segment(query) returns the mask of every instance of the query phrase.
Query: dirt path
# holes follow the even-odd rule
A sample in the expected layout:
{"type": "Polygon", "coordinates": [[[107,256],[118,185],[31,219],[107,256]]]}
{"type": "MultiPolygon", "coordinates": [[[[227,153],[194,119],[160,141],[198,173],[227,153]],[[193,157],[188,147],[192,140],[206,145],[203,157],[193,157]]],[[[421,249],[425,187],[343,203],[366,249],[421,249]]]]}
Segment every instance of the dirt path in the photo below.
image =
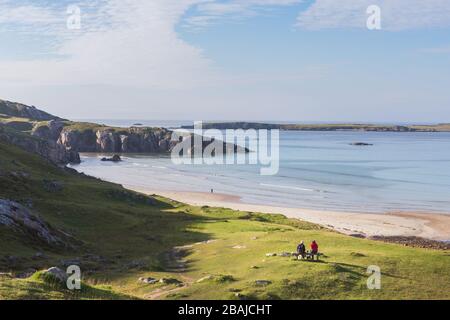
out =
{"type": "Polygon", "coordinates": [[[193,284],[195,280],[189,277],[183,275],[181,278],[183,280],[183,284],[180,286],[172,289],[168,289],[171,288],[168,286],[157,289],[151,293],[147,295],[144,296],[145,299],[152,300],[159,300],[166,296],[170,294],[175,293],[188,288],[193,284]]]}
{"type": "Polygon", "coordinates": [[[173,288],[169,285],[164,287],[159,288],[148,294],[144,296],[145,299],[154,300],[162,299],[164,297],[170,294],[178,292],[187,288],[191,286],[195,281],[193,278],[189,277],[184,274],[188,270],[187,263],[183,259],[189,246],[184,247],[176,247],[167,253],[164,258],[164,262],[166,266],[166,271],[173,273],[179,276],[183,282],[180,286],[173,288]]]}

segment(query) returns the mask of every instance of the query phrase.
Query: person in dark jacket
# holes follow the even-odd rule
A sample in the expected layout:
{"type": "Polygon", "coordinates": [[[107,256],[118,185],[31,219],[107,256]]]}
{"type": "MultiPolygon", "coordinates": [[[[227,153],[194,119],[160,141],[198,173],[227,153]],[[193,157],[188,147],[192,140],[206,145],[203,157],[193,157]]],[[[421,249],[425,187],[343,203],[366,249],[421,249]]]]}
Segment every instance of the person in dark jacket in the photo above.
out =
{"type": "Polygon", "coordinates": [[[303,260],[305,258],[306,250],[306,248],[303,241],[300,241],[302,242],[298,245],[297,250],[297,252],[299,257],[301,256],[303,260]]]}

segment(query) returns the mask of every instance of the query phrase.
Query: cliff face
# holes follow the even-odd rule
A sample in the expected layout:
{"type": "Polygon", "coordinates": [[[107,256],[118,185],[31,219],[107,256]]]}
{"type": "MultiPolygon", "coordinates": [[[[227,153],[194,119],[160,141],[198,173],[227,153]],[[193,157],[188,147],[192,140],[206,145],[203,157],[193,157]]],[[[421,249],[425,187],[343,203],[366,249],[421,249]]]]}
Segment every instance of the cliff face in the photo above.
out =
{"type": "Polygon", "coordinates": [[[171,151],[175,144],[171,139],[172,132],[168,130],[164,129],[136,128],[131,128],[120,130],[107,128],[76,130],[69,128],[62,129],[57,141],[58,144],[63,146],[67,149],[79,152],[119,153],[162,153],[171,151]]]}
{"type": "Polygon", "coordinates": [[[3,126],[0,126],[0,139],[8,143],[19,147],[29,152],[37,154],[55,164],[80,163],[80,158],[78,153],[71,150],[67,150],[66,148],[55,141],[42,139],[18,132],[12,130],[3,126]]]}
{"type": "MultiPolygon", "coordinates": [[[[162,128],[139,128],[135,127],[127,128],[114,128],[95,125],[87,125],[79,124],[64,126],[64,122],[51,121],[46,125],[41,125],[33,130],[32,134],[36,137],[52,141],[69,152],[123,153],[168,153],[172,151],[179,141],[172,141],[172,131],[162,128]]],[[[248,152],[248,150],[232,145],[221,142],[225,151],[228,147],[235,152],[248,152]]],[[[203,150],[212,142],[203,141],[203,150]]],[[[193,144],[188,151],[191,155],[193,151],[193,144]]]]}

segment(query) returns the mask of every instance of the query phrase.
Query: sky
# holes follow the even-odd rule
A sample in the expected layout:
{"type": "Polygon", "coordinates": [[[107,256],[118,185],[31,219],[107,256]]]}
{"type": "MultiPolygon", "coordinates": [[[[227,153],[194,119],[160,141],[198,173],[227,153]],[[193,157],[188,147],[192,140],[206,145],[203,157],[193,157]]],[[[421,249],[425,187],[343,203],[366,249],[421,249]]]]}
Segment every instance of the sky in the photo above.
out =
{"type": "Polygon", "coordinates": [[[62,117],[74,119],[225,120],[310,122],[407,122],[411,123],[450,122],[450,0],[152,0],[0,0],[0,98],[37,106],[62,117]],[[366,10],[375,5],[379,10],[380,29],[370,30],[366,24],[375,16],[366,10]]]}

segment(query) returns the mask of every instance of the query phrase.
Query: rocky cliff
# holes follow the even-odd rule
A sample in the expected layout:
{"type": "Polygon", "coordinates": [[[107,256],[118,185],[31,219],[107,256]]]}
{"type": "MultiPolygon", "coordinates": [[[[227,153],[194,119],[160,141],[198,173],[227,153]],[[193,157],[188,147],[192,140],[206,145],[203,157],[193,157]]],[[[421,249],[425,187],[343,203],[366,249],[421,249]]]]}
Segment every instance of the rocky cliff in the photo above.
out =
{"type": "MultiPolygon", "coordinates": [[[[69,123],[55,120],[44,124],[41,123],[32,130],[32,135],[39,138],[55,142],[58,145],[63,147],[69,152],[86,152],[109,153],[170,153],[179,141],[172,139],[173,131],[163,128],[140,128],[136,127],[126,128],[117,128],[85,123],[69,123]]],[[[248,150],[232,145],[221,142],[224,149],[230,148],[236,152],[248,152],[248,150]]],[[[211,142],[203,141],[203,149],[205,149],[211,142]]],[[[193,145],[187,152],[192,153],[193,145]]]]}
{"type": "Polygon", "coordinates": [[[37,138],[14,130],[0,124],[0,140],[19,147],[29,152],[37,154],[55,164],[80,163],[80,158],[78,153],[67,149],[55,141],[37,138]]]}
{"type": "Polygon", "coordinates": [[[174,147],[175,142],[171,141],[172,132],[166,129],[154,128],[132,128],[122,129],[105,127],[81,129],[75,129],[70,126],[62,129],[57,140],[58,144],[63,146],[67,149],[79,152],[121,153],[161,153],[168,152],[174,147]]]}
{"type": "MultiPolygon", "coordinates": [[[[172,139],[173,131],[163,128],[150,128],[138,127],[124,128],[110,127],[93,123],[72,122],[49,114],[34,107],[8,101],[0,100],[0,139],[20,147],[26,151],[38,154],[56,164],[80,163],[79,152],[116,153],[170,153],[179,141],[172,139]]],[[[225,150],[234,150],[234,152],[248,152],[248,150],[220,142],[225,150]]],[[[202,148],[205,149],[211,142],[205,141],[202,148]]],[[[192,154],[193,146],[187,151],[192,154]]]]}

